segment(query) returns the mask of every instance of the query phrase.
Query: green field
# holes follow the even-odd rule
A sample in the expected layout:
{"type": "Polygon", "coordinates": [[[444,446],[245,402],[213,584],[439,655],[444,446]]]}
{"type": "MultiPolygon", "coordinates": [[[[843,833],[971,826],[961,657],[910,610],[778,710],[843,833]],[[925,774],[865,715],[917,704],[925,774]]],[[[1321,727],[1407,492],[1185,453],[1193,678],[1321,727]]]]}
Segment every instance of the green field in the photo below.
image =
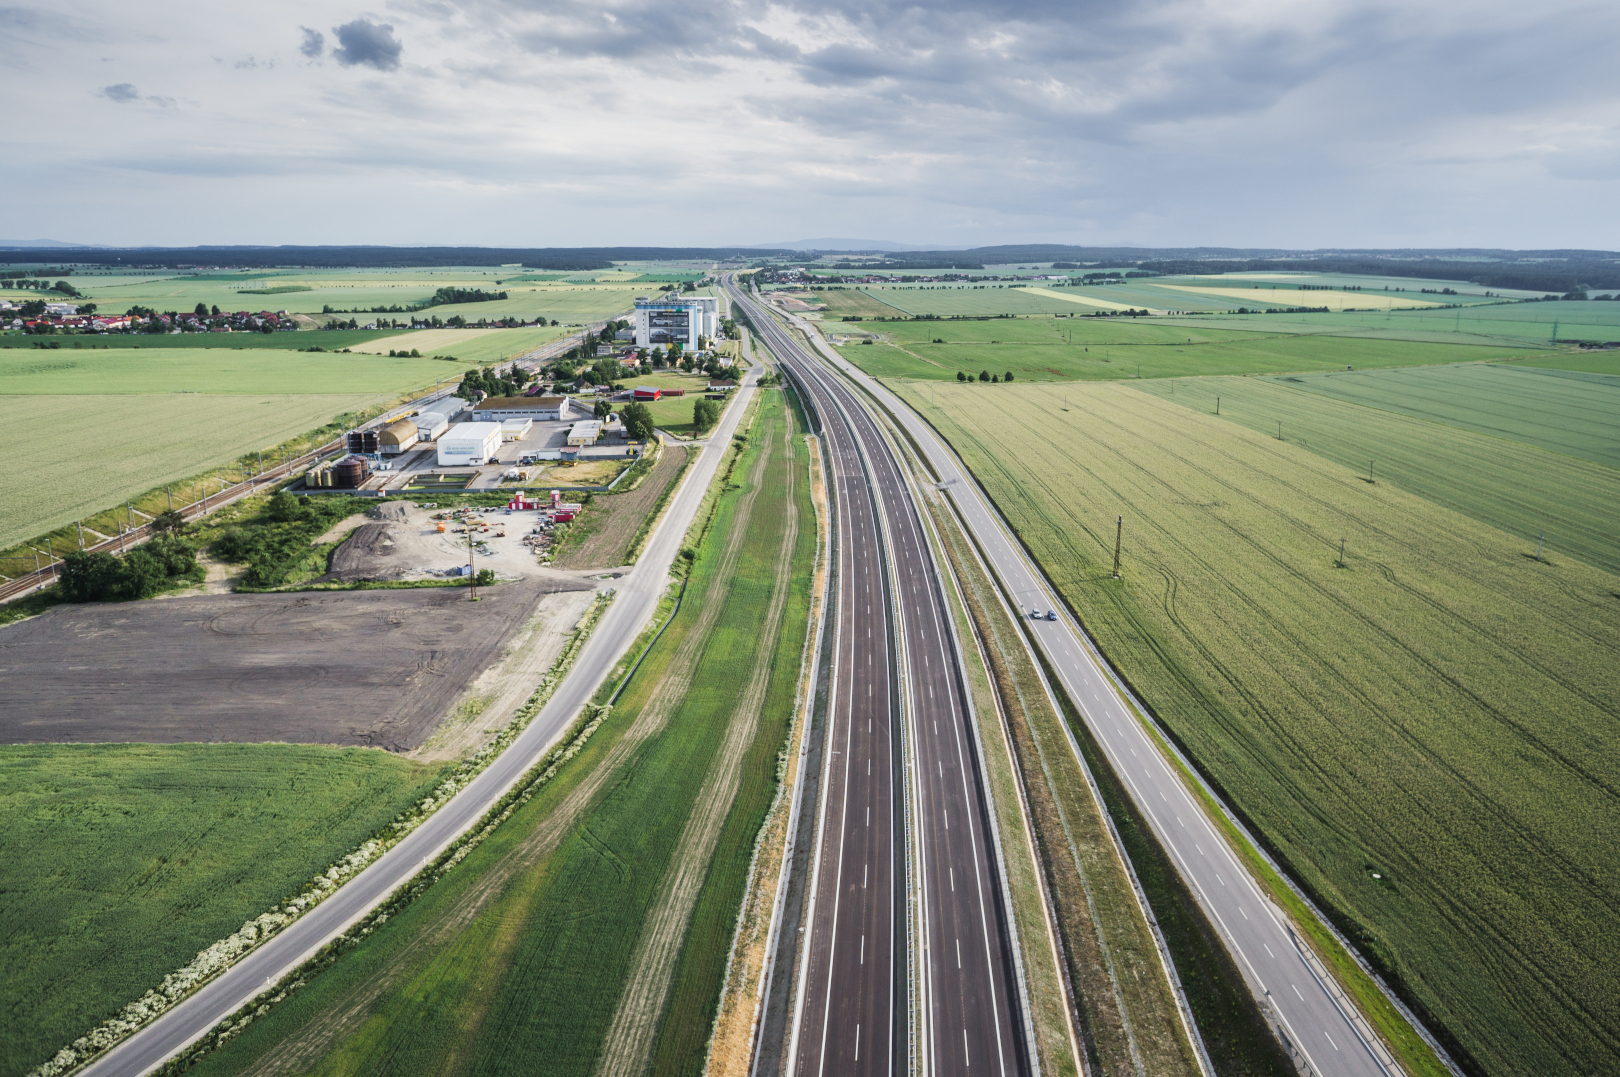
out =
{"type": "Polygon", "coordinates": [[[450,356],[465,361],[484,364],[500,362],[517,356],[567,335],[571,331],[565,327],[534,327],[486,329],[427,329],[389,332],[364,345],[365,351],[385,355],[389,350],[402,351],[416,350],[425,356],[450,356]]]}
{"type": "Polygon", "coordinates": [[[1620,377],[1620,349],[1575,352],[1563,351],[1558,353],[1515,360],[1515,365],[1522,367],[1553,369],[1601,374],[1620,377]]]}
{"type": "Polygon", "coordinates": [[[681,608],[613,710],[579,755],[449,874],[342,960],[200,1065],[200,1073],[236,1074],[259,1060],[296,1058],[300,1073],[341,1074],[377,1071],[531,1073],[541,1058],[546,1074],[590,1074],[607,1048],[632,1072],[700,1074],[756,831],[774,794],[776,757],[786,735],[805,638],[810,570],[817,541],[805,483],[806,451],[778,394],[770,391],[717,503],[713,526],[698,551],[681,608]]]}
{"type": "Polygon", "coordinates": [[[0,746],[0,812],[7,821],[0,838],[0,1007],[7,1032],[0,1040],[0,1074],[20,1075],[47,1060],[58,1048],[108,1018],[208,947],[289,896],[427,792],[438,771],[377,751],[300,746],[192,745],[0,746]]]}
{"type": "MultiPolygon", "coordinates": [[[[1398,411],[1366,407],[1305,390],[1288,378],[1204,378],[1138,382],[1141,390],[1202,413],[1213,414],[1219,396],[1221,418],[1275,438],[1279,421],[1285,440],[1360,473],[1391,484],[1514,535],[1525,550],[1533,551],[1537,535],[1546,532],[1554,558],[1570,554],[1611,572],[1620,573],[1620,544],[1614,532],[1615,505],[1620,503],[1620,471],[1590,461],[1503,441],[1500,437],[1434,422],[1398,411]]],[[[1467,399],[1470,382],[1493,382],[1499,368],[1472,364],[1448,369],[1459,402],[1467,399]]],[[[1426,373],[1432,368],[1388,372],[1392,377],[1426,373]]],[[[1504,428],[1514,416],[1502,415],[1504,428]]]]}
{"type": "MultiPolygon", "coordinates": [[[[374,306],[409,308],[425,302],[442,287],[476,288],[491,292],[508,291],[508,300],[432,307],[426,312],[446,318],[457,313],[471,319],[509,315],[544,316],[564,322],[600,319],[629,308],[634,296],[648,291],[648,285],[635,283],[636,274],[535,275],[518,269],[453,267],[436,269],[283,269],[240,273],[174,274],[74,274],[73,283],[103,313],[120,313],[135,305],[165,310],[190,310],[199,302],[228,311],[270,309],[319,315],[326,306],[346,312],[356,307],[368,312],[374,306]]],[[[16,300],[39,298],[33,290],[0,289],[0,297],[16,300]]]]}
{"type": "Polygon", "coordinates": [[[1345,372],[1284,378],[1291,386],[1355,404],[1391,411],[1527,444],[1613,467],[1620,467],[1620,377],[1542,368],[1521,369],[1493,364],[1463,364],[1394,370],[1345,372]]]}
{"type": "Polygon", "coordinates": [[[974,378],[982,369],[998,375],[1012,370],[1016,382],[1181,377],[1399,367],[1485,360],[1502,361],[1534,353],[1501,347],[1332,336],[1311,336],[1224,329],[1214,322],[1171,326],[1158,319],[1099,318],[1011,318],[982,321],[923,321],[879,324],[864,328],[882,333],[886,340],[873,345],[855,344],[840,347],[841,354],[875,376],[954,380],[959,370],[974,378]]]}
{"type": "MultiPolygon", "coordinates": [[[[1602,342],[1620,339],[1620,303],[1584,301],[1557,301],[1526,303],[1499,303],[1490,299],[1478,305],[1421,311],[1351,312],[1257,315],[1220,315],[1218,321],[1223,325],[1276,332],[1326,333],[1429,340],[1549,346],[1554,339],[1602,342]]],[[[1174,319],[1179,324],[1207,324],[1212,318],[1174,319]]],[[[1453,302],[1459,297],[1443,297],[1453,302]]]]}
{"type": "Polygon", "coordinates": [[[242,332],[226,334],[204,333],[59,335],[39,337],[17,332],[0,333],[0,351],[19,350],[36,353],[47,351],[54,353],[105,350],[199,349],[238,350],[242,349],[301,350],[316,347],[331,351],[358,346],[379,338],[397,334],[399,330],[305,330],[267,334],[242,332]]]}
{"type": "MultiPolygon", "coordinates": [[[[101,350],[0,350],[0,420],[16,440],[0,478],[0,550],[82,519],[105,534],[117,533],[111,517],[91,521],[91,516],[158,489],[136,506],[148,513],[162,511],[167,502],[159,487],[199,475],[296,438],[348,414],[398,398],[413,389],[456,378],[465,367],[433,359],[249,349],[145,348],[101,350]]],[[[51,545],[59,552],[76,547],[77,533],[58,532],[51,545]]],[[[24,565],[6,561],[0,572],[9,575],[24,565]]]]}
{"type": "MultiPolygon", "coordinates": [[[[15,440],[0,476],[0,551],[22,541],[67,527],[51,545],[60,554],[76,547],[77,536],[70,525],[78,519],[108,535],[117,533],[111,515],[124,519],[123,501],[158,488],[157,503],[146,497],[139,506],[150,514],[166,507],[160,487],[196,476],[329,423],[334,417],[377,402],[378,396],[353,394],[265,395],[210,395],[198,394],[99,396],[0,396],[0,421],[15,440]],[[94,430],[116,428],[115,440],[99,442],[94,430]],[[112,506],[118,509],[104,520],[94,518],[112,506]]],[[[196,487],[176,485],[176,505],[202,496],[196,487]]],[[[34,565],[23,550],[24,562],[6,562],[0,572],[10,576],[34,565]]],[[[87,544],[101,540],[86,533],[87,544]]]]}
{"type": "MultiPolygon", "coordinates": [[[[106,350],[0,350],[0,396],[147,394],[367,394],[388,396],[457,376],[463,368],[429,358],[403,358],[357,353],[309,353],[292,350],[168,348],[106,350]]],[[[92,414],[107,414],[98,407],[92,414]]]]}
{"type": "MultiPolygon", "coordinates": [[[[1074,386],[1062,395],[1037,386],[932,389],[902,383],[898,388],[953,442],[1108,655],[1215,784],[1365,951],[1387,968],[1486,1073],[1554,1075],[1611,1072],[1620,1064],[1620,998],[1611,989],[1620,955],[1612,849],[1620,824],[1620,666],[1620,577],[1566,557],[1539,564],[1526,542],[1384,481],[1374,484],[1306,449],[1123,384],[1074,386]],[[1124,515],[1124,582],[1108,579],[1116,515],[1124,515]],[[1341,537],[1346,540],[1346,569],[1334,568],[1341,537]]],[[[1474,435],[1429,423],[1437,437],[1474,435]]]]}

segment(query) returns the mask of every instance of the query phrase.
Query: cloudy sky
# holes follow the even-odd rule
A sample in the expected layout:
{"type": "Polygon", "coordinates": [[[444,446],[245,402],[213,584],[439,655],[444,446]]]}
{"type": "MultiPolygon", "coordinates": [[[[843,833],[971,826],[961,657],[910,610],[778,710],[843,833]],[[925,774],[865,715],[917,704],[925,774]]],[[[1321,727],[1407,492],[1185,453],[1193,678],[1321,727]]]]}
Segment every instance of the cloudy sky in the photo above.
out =
{"type": "Polygon", "coordinates": [[[769,3],[536,0],[286,0],[270,4],[87,0],[0,7],[0,175],[6,211],[0,237],[121,244],[304,243],[556,245],[752,243],[832,236],[962,245],[1034,241],[1166,245],[1620,247],[1620,4],[1510,0],[1418,4],[1405,0],[943,0],[925,5],[876,0],[769,3]]]}

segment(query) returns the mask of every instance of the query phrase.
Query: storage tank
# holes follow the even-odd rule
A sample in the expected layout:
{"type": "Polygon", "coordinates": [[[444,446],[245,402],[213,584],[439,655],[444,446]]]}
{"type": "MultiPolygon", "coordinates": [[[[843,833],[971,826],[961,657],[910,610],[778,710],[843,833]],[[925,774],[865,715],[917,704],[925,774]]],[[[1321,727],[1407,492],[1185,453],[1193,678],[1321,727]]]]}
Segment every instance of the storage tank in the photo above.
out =
{"type": "Polygon", "coordinates": [[[333,481],[332,485],[339,488],[358,489],[365,481],[369,471],[368,463],[363,456],[348,456],[332,468],[333,481]]]}

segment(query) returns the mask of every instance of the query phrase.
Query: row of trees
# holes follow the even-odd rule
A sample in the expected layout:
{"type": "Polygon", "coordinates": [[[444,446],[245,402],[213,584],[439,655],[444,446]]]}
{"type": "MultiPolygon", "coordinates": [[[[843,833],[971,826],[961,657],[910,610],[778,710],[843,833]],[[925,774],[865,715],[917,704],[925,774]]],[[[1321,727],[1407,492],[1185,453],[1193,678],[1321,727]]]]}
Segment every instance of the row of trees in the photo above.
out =
{"type": "MultiPolygon", "coordinates": [[[[1008,371],[1001,375],[992,374],[986,370],[982,370],[976,380],[980,382],[992,383],[1011,382],[1015,380],[1012,372],[1008,371]]],[[[976,379],[964,372],[959,371],[956,378],[960,382],[971,382],[976,379]]]]}
{"type": "Polygon", "coordinates": [[[58,280],[53,283],[45,279],[31,279],[15,278],[7,281],[7,287],[18,289],[30,289],[40,291],[52,291],[68,297],[77,297],[83,294],[66,280],[58,280]]]}

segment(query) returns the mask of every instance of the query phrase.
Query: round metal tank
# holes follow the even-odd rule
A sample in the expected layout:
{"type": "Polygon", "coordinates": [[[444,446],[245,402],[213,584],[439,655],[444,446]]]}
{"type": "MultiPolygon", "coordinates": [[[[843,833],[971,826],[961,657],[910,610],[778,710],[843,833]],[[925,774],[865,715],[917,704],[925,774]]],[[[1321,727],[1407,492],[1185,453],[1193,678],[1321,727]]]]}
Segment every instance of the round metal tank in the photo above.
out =
{"type": "Polygon", "coordinates": [[[333,469],[334,485],[338,487],[354,489],[360,487],[366,479],[368,468],[367,463],[364,458],[351,456],[337,463],[333,469]]]}

